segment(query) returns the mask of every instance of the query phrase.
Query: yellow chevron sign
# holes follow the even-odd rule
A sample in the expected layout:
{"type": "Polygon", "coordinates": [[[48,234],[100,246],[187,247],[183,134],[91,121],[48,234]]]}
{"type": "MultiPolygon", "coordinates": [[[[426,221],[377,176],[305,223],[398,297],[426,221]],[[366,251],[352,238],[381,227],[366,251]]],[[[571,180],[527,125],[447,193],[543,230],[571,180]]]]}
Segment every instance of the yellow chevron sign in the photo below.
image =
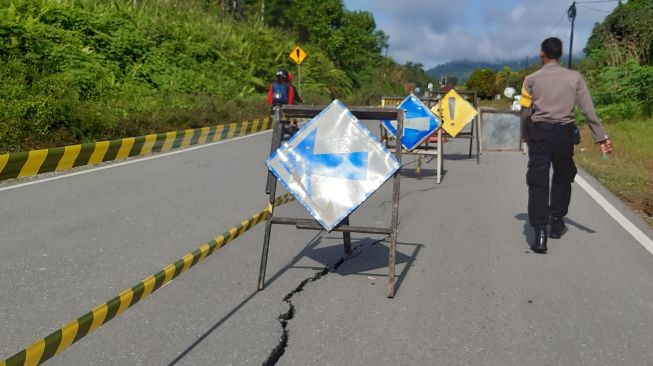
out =
{"type": "MultiPolygon", "coordinates": [[[[453,137],[456,137],[464,127],[472,121],[478,114],[478,113],[474,107],[454,90],[452,89],[443,97],[442,112],[442,127],[447,133],[453,137]]],[[[438,103],[431,110],[435,115],[439,117],[440,107],[440,103],[438,103]]]]}
{"type": "Polygon", "coordinates": [[[307,54],[304,50],[297,46],[297,47],[290,52],[289,56],[296,64],[300,65],[304,60],[307,56],[307,54]]]}

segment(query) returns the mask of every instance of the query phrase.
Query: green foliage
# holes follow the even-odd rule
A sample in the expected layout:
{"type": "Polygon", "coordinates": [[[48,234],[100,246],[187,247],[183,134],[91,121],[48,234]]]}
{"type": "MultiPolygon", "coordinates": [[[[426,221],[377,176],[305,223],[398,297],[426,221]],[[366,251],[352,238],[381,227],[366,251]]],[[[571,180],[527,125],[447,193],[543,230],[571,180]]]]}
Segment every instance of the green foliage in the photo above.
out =
{"type": "Polygon", "coordinates": [[[587,76],[600,117],[610,120],[617,120],[639,115],[649,116],[653,115],[653,28],[650,23],[653,18],[653,4],[651,0],[632,0],[619,6],[601,23],[596,25],[590,38],[586,50],[588,56],[581,66],[582,71],[587,76]]]}
{"type": "Polygon", "coordinates": [[[494,86],[494,90],[498,93],[502,94],[503,90],[508,87],[514,87],[517,91],[521,90],[521,86],[523,82],[524,76],[522,76],[522,73],[514,71],[508,67],[504,67],[501,71],[497,72],[495,76],[494,86]]]}
{"type": "Polygon", "coordinates": [[[478,69],[472,72],[466,85],[467,89],[476,91],[479,97],[484,98],[491,98],[494,93],[495,77],[495,73],[490,69],[486,68],[484,69],[478,69]]]}
{"type": "Polygon", "coordinates": [[[408,82],[413,83],[418,87],[419,87],[423,90],[426,90],[426,86],[431,82],[437,84],[432,78],[428,76],[423,68],[423,65],[420,63],[407,62],[403,67],[404,73],[404,77],[408,82]]]}
{"type": "Polygon", "coordinates": [[[374,73],[364,80],[361,87],[355,90],[353,94],[345,99],[348,104],[357,105],[378,105],[383,96],[402,96],[406,93],[402,84],[405,83],[405,71],[403,67],[393,62],[388,61],[384,66],[375,70],[374,73]]]}
{"type": "Polygon", "coordinates": [[[653,4],[651,0],[631,0],[626,3],[620,3],[614,11],[606,17],[602,23],[596,24],[587,44],[586,52],[593,62],[603,66],[611,66],[623,64],[630,59],[634,59],[643,64],[653,64],[653,28],[650,23],[653,18],[653,4]]]}
{"type": "MultiPolygon", "coordinates": [[[[379,51],[388,38],[376,28],[373,17],[367,12],[346,12],[340,0],[320,2],[298,1],[270,1],[267,10],[279,14],[278,18],[267,18],[266,22],[279,26],[272,28],[260,23],[259,1],[240,1],[235,9],[227,8],[223,19],[220,2],[211,0],[139,0],[136,6],[129,0],[0,0],[0,104],[0,152],[20,150],[206,125],[263,115],[269,110],[264,101],[268,85],[278,68],[295,69],[286,55],[299,40],[307,41],[302,46],[310,55],[302,65],[302,93],[307,102],[325,102],[335,97],[347,98],[372,77],[382,60],[379,51]]],[[[388,86],[396,89],[400,82],[388,86]]]]}
{"type": "Polygon", "coordinates": [[[592,76],[593,95],[603,118],[611,119],[628,117],[641,114],[647,115],[651,115],[653,103],[653,66],[643,65],[638,64],[637,61],[631,59],[621,66],[611,66],[603,68],[592,76]]]}
{"type": "Polygon", "coordinates": [[[387,47],[387,36],[381,31],[376,29],[376,24],[374,18],[369,12],[355,11],[347,11],[344,7],[342,0],[328,0],[316,2],[309,0],[297,0],[292,2],[282,1],[272,1],[270,12],[275,14],[272,18],[268,18],[270,23],[280,25],[296,34],[300,43],[315,45],[319,50],[323,51],[336,67],[344,71],[356,86],[360,86],[362,80],[368,77],[381,60],[380,52],[383,47],[387,47]]]}

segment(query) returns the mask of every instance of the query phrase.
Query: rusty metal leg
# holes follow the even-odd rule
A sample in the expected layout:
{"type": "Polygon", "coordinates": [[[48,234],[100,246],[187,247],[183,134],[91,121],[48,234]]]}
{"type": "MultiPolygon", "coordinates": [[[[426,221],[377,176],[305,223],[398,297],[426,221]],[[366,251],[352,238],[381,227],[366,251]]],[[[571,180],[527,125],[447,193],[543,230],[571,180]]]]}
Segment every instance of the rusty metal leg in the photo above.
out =
{"type": "Polygon", "coordinates": [[[470,140],[469,149],[469,154],[468,158],[472,158],[472,149],[474,144],[475,132],[475,123],[472,123],[471,128],[470,140]]]}
{"type": "MultiPolygon", "coordinates": [[[[272,174],[272,178],[268,183],[270,208],[266,220],[266,226],[262,252],[259,275],[258,286],[258,290],[263,290],[265,286],[265,277],[268,258],[270,240],[272,225],[272,221],[274,210],[274,203],[276,196],[277,179],[272,174]]],[[[277,149],[280,143],[283,132],[281,122],[280,124],[277,118],[273,132],[273,151],[277,149]]]]}
{"type": "MultiPolygon", "coordinates": [[[[351,233],[349,232],[343,232],[344,249],[346,254],[351,254],[352,250],[351,241],[351,233]]],[[[350,224],[349,217],[347,217],[342,221],[342,225],[344,225],[349,226],[350,224]]]]}
{"type": "MultiPolygon", "coordinates": [[[[399,218],[400,179],[400,171],[394,174],[393,183],[393,200],[391,224],[392,234],[391,233],[388,263],[389,268],[387,294],[387,298],[393,298],[395,295],[395,276],[396,248],[398,232],[399,218]]],[[[399,110],[397,133],[397,146],[400,146],[395,151],[395,155],[398,161],[401,162],[402,156],[402,151],[401,147],[404,121],[404,112],[399,110]]]]}
{"type": "Polygon", "coordinates": [[[443,157],[443,153],[442,146],[443,148],[442,139],[442,129],[440,128],[437,133],[437,159],[436,163],[437,165],[436,170],[437,180],[437,184],[440,184],[442,179],[442,169],[443,157]]]}
{"type": "MultiPolygon", "coordinates": [[[[265,287],[265,277],[269,250],[269,246],[272,226],[271,220],[274,212],[274,207],[273,205],[268,213],[265,232],[263,247],[260,265],[258,284],[258,290],[263,290],[265,287]]],[[[276,179],[271,185],[273,186],[271,191],[276,193],[276,179]]]]}
{"type": "Polygon", "coordinates": [[[480,160],[481,150],[482,149],[481,144],[481,131],[480,120],[480,116],[477,116],[475,121],[477,126],[476,131],[476,144],[477,160],[477,164],[480,164],[480,160]]]}
{"type": "MultiPolygon", "coordinates": [[[[281,125],[280,120],[280,107],[276,105],[273,109],[273,123],[270,155],[279,147],[281,143],[281,139],[283,138],[283,132],[278,136],[277,130],[279,125],[281,125]]],[[[266,186],[266,194],[270,194],[272,181],[274,178],[273,174],[269,170],[268,172],[266,186]]]]}

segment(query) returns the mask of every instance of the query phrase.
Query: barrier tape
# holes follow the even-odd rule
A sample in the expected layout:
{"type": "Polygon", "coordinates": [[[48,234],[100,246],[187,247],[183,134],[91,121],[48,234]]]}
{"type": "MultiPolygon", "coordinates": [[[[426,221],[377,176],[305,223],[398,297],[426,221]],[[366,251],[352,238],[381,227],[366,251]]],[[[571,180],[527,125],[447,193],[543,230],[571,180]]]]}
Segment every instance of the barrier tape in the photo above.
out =
{"type": "MultiPolygon", "coordinates": [[[[29,346],[4,361],[0,360],[0,366],[35,366],[43,363],[119,315],[157,290],[194,266],[203,261],[209,256],[258,224],[266,220],[271,210],[271,204],[266,209],[226,231],[225,233],[202,245],[196,250],[187,254],[177,261],[167,266],[161,271],[146,278],[136,285],[122,292],[117,296],[93,309],[89,312],[29,346]]],[[[296,200],[291,194],[286,194],[277,198],[274,203],[275,207],[283,205],[296,200]]]]}
{"type": "Polygon", "coordinates": [[[4,154],[0,156],[0,181],[22,177],[26,177],[49,172],[61,171],[77,167],[124,159],[130,157],[170,151],[178,148],[215,142],[258,132],[272,128],[272,124],[270,118],[262,118],[253,120],[208,127],[119,139],[115,140],[81,144],[55,148],[4,154]]]}

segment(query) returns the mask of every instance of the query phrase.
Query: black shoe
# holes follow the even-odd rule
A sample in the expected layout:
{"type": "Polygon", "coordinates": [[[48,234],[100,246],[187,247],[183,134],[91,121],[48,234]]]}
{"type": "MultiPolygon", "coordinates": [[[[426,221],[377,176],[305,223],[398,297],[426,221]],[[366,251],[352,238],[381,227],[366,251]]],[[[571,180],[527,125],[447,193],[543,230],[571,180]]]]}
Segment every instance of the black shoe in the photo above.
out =
{"type": "Polygon", "coordinates": [[[536,253],[542,254],[546,254],[547,250],[547,230],[546,226],[534,227],[535,235],[532,245],[531,243],[531,250],[536,253]]]}
{"type": "Polygon", "coordinates": [[[551,223],[551,231],[550,229],[549,237],[553,239],[560,239],[564,234],[567,230],[567,228],[564,222],[564,218],[552,218],[551,223]]]}

